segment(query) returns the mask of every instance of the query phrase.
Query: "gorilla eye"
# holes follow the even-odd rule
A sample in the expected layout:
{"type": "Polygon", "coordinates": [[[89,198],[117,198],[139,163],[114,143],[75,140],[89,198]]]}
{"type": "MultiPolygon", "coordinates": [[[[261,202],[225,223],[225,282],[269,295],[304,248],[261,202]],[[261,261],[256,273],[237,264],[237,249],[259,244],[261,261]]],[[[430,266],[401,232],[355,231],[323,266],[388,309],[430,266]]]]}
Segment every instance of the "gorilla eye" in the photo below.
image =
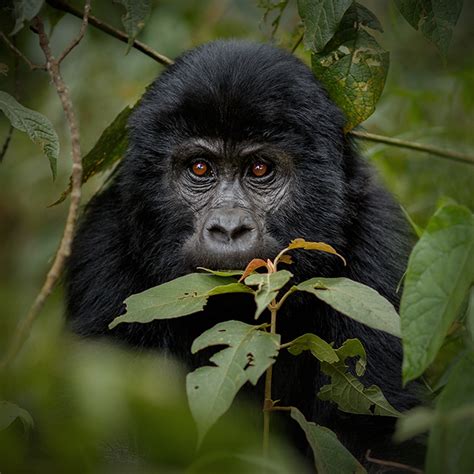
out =
{"type": "Polygon", "coordinates": [[[260,162],[256,162],[252,164],[251,168],[251,172],[254,177],[262,177],[268,174],[270,170],[270,168],[266,163],[260,162]]]}
{"type": "Polygon", "coordinates": [[[208,164],[204,161],[197,161],[192,164],[192,170],[193,174],[197,176],[202,177],[208,174],[209,172],[209,168],[208,164]]]}

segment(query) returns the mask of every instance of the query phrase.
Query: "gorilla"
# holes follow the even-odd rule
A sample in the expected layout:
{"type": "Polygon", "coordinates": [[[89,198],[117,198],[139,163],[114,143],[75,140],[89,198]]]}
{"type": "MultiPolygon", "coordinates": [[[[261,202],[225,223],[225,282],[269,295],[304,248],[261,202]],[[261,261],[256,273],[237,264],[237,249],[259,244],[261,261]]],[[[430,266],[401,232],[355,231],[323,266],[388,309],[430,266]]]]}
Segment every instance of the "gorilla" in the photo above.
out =
{"type": "MultiPolygon", "coordinates": [[[[254,306],[252,296],[220,296],[212,298],[202,314],[146,324],[122,324],[109,331],[108,324],[125,310],[123,301],[131,295],[196,270],[198,266],[220,269],[243,269],[252,258],[272,258],[294,238],[330,243],[349,262],[345,268],[336,257],[316,252],[295,251],[291,270],[297,282],[317,276],[345,276],[374,288],[397,307],[399,297],[395,291],[404,271],[410,247],[408,232],[398,205],[376,180],[374,174],[344,131],[345,118],[307,66],[289,53],[272,46],[241,41],[213,41],[184,54],[151,84],[128,122],[129,148],[111,184],[89,202],[75,237],[66,275],[67,313],[71,329],[81,336],[113,338],[136,347],[156,348],[180,358],[191,367],[203,362],[190,354],[191,343],[198,335],[222,320],[236,319],[253,323],[254,306]]],[[[310,295],[292,294],[278,316],[278,331],[285,343],[309,331],[338,346],[348,338],[359,338],[367,349],[368,361],[364,384],[378,384],[391,404],[403,411],[416,404],[416,396],[401,387],[401,346],[397,338],[347,319],[310,295]]],[[[354,454],[361,459],[370,447],[376,456],[390,451],[393,419],[340,413],[332,403],[320,401],[315,395],[326,380],[316,360],[309,355],[294,357],[282,350],[274,369],[274,396],[283,405],[296,405],[308,418],[333,429],[354,454]]]]}

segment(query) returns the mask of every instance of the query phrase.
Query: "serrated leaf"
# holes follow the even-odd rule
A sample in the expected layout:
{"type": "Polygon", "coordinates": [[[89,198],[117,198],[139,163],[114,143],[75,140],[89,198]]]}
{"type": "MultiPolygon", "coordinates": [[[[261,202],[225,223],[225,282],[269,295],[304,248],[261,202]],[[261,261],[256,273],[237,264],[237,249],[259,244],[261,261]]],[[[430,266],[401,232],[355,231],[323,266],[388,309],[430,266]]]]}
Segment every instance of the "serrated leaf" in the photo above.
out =
{"type": "Polygon", "coordinates": [[[296,290],[309,292],[343,314],[361,323],[376,329],[384,331],[395,336],[400,337],[400,319],[393,305],[375,290],[358,282],[345,278],[313,278],[297,285],[296,290]]]}
{"type": "Polygon", "coordinates": [[[460,312],[474,278],[474,216],[467,208],[457,205],[447,205],[436,212],[429,222],[423,235],[414,248],[410,256],[400,308],[404,355],[403,366],[403,379],[405,383],[419,376],[433,361],[444,340],[449,328],[460,312]]]}
{"type": "Polygon", "coordinates": [[[296,421],[305,433],[308,442],[313,452],[315,467],[318,474],[366,473],[366,471],[338,439],[335,433],[325,427],[307,421],[302,413],[296,407],[291,407],[290,415],[296,421]]]}
{"type": "Polygon", "coordinates": [[[25,22],[31,21],[39,12],[44,4],[44,0],[14,0],[13,4],[14,8],[14,12],[15,24],[14,28],[10,35],[14,35],[20,31],[23,27],[25,22]]]}
{"type": "Polygon", "coordinates": [[[471,352],[464,357],[453,371],[448,383],[437,400],[435,414],[435,421],[429,437],[426,461],[426,472],[432,474],[472,474],[474,466],[474,354],[471,352]]]}
{"type": "Polygon", "coordinates": [[[343,256],[337,253],[337,251],[330,245],[323,242],[311,242],[304,240],[306,239],[298,238],[291,241],[287,248],[290,249],[296,249],[315,250],[320,251],[338,256],[343,262],[346,266],[346,261],[343,256]]]}
{"type": "Polygon", "coordinates": [[[150,0],[114,0],[125,8],[126,12],[122,17],[122,23],[128,36],[128,43],[127,54],[136,38],[145,25],[151,11],[151,4],[150,0]]]}
{"type": "Polygon", "coordinates": [[[462,9],[463,4],[463,0],[394,0],[401,13],[411,26],[417,30],[420,30],[425,37],[436,45],[445,58],[447,53],[454,29],[462,9]]]}
{"type": "MultiPolygon", "coordinates": [[[[128,144],[127,130],[126,128],[128,119],[134,107],[126,106],[107,128],[103,132],[94,146],[82,159],[83,169],[82,183],[87,182],[92,176],[105,171],[111,167],[124,157],[128,144]]],[[[72,187],[72,178],[70,178],[68,188],[63,192],[58,200],[51,205],[56,205],[64,201],[71,191],[72,187]]]]}
{"type": "Polygon", "coordinates": [[[193,343],[191,351],[195,353],[205,348],[213,346],[228,346],[211,357],[210,361],[216,365],[201,367],[187,375],[186,385],[189,403],[193,417],[197,424],[200,443],[210,428],[230,407],[234,398],[240,389],[247,381],[255,385],[263,373],[274,363],[277,356],[280,342],[280,336],[262,331],[260,326],[253,326],[237,321],[228,321],[218,324],[198,337],[193,343]]]}
{"type": "Polygon", "coordinates": [[[40,146],[43,152],[49,160],[51,171],[54,179],[56,178],[57,164],[57,159],[59,155],[59,140],[57,134],[48,118],[36,111],[26,108],[15,100],[12,96],[5,92],[0,91],[0,108],[9,120],[12,126],[21,131],[25,132],[33,142],[40,146]]]}
{"type": "Polygon", "coordinates": [[[141,293],[133,295],[124,301],[128,311],[123,315],[115,318],[109,326],[110,330],[122,322],[135,322],[146,323],[156,319],[165,319],[181,317],[201,311],[206,304],[209,297],[215,295],[229,293],[254,293],[251,289],[231,278],[201,273],[192,273],[149,289],[141,293]]]}
{"type": "Polygon", "coordinates": [[[370,116],[373,112],[384,87],[389,64],[389,53],[381,48],[373,36],[366,31],[363,27],[373,28],[377,25],[375,17],[368,14],[366,9],[355,2],[346,12],[334,37],[321,52],[312,53],[312,68],[315,75],[324,85],[331,98],[344,112],[347,120],[345,127],[346,132],[350,130],[370,116]]]}
{"type": "Polygon", "coordinates": [[[319,390],[318,397],[322,400],[331,401],[337,404],[339,410],[349,413],[369,415],[373,415],[399,417],[400,413],[387,401],[381,390],[378,386],[374,385],[366,387],[354,375],[350,373],[349,369],[345,362],[348,357],[359,356],[363,361],[364,370],[366,361],[365,351],[359,340],[358,343],[350,342],[346,347],[342,346],[336,352],[340,360],[332,364],[325,362],[321,362],[321,370],[332,379],[330,384],[325,385],[319,390]]]}
{"type": "Polygon", "coordinates": [[[31,416],[27,411],[13,403],[6,401],[0,401],[0,431],[5,429],[18,418],[20,419],[23,424],[25,431],[29,430],[33,428],[34,424],[33,420],[31,416]]]}
{"type": "Polygon", "coordinates": [[[249,276],[245,280],[245,284],[249,286],[257,285],[258,287],[254,294],[257,307],[255,315],[255,319],[257,319],[277,295],[279,290],[290,280],[293,275],[288,270],[281,270],[274,273],[269,273],[261,274],[255,273],[249,276]]]}
{"type": "Polygon", "coordinates": [[[320,361],[331,363],[336,362],[340,359],[332,346],[317,335],[307,333],[295,339],[289,343],[288,351],[294,356],[300,355],[303,351],[307,350],[320,361]]]}
{"type": "Polygon", "coordinates": [[[334,35],[338,28],[340,22],[346,11],[352,4],[354,0],[298,0],[298,11],[304,25],[305,29],[304,43],[306,47],[314,52],[320,52],[334,35]]]}

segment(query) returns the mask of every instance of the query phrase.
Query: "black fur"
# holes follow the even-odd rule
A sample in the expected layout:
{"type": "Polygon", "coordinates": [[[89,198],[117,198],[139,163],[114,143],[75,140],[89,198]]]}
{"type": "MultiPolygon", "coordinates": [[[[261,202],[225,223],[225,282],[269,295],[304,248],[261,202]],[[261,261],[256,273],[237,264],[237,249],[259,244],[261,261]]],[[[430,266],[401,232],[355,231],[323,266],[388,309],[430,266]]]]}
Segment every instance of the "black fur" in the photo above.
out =
{"type": "MultiPolygon", "coordinates": [[[[316,276],[345,276],[369,285],[397,305],[396,287],[401,279],[409,249],[405,225],[398,206],[376,181],[371,171],[343,131],[344,118],[307,67],[292,55],[270,46],[234,41],[217,41],[192,50],[181,57],[160,76],[148,90],[129,122],[130,144],[128,152],[113,183],[89,204],[75,238],[67,274],[67,312],[72,329],[82,336],[110,336],[140,347],[156,347],[171,352],[193,365],[194,361],[189,350],[193,339],[220,320],[237,319],[252,322],[253,304],[251,300],[235,303],[232,298],[219,297],[208,304],[206,314],[147,324],[122,324],[110,332],[107,326],[123,309],[123,302],[128,296],[192,271],[182,249],[186,240],[195,230],[194,214],[177,194],[175,177],[170,170],[173,153],[187,138],[221,138],[227,151],[242,141],[263,143],[283,149],[292,161],[292,180],[280,208],[266,212],[263,224],[274,245],[261,251],[270,257],[296,237],[331,243],[348,261],[345,269],[339,259],[316,252],[296,252],[296,262],[290,269],[299,281],[316,276]]],[[[295,295],[290,298],[279,317],[278,328],[285,342],[306,332],[313,332],[338,345],[348,338],[358,337],[368,352],[368,365],[365,383],[379,385],[391,403],[400,410],[413,406],[415,398],[401,387],[401,349],[399,341],[383,332],[378,332],[339,315],[310,296],[295,295]]],[[[387,448],[393,427],[392,419],[341,414],[330,404],[318,401],[315,395],[326,379],[319,373],[318,364],[309,356],[292,357],[282,354],[275,368],[274,397],[301,408],[309,418],[332,427],[359,457],[369,448],[387,448]]]]}

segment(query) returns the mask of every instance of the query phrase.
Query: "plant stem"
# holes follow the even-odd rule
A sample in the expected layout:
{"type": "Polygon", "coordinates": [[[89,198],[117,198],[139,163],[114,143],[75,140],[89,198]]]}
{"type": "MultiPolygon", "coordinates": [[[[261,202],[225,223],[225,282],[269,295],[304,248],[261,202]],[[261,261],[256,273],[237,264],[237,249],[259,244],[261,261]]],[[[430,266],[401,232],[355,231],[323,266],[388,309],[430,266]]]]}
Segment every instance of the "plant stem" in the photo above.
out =
{"type": "MultiPolygon", "coordinates": [[[[272,392],[272,365],[266,370],[264,400],[263,409],[263,453],[264,457],[268,457],[270,430],[270,413],[273,407],[272,392]]],[[[271,314],[270,333],[275,334],[276,332],[276,325],[277,307],[276,300],[273,300],[269,307],[271,314]]]]}

